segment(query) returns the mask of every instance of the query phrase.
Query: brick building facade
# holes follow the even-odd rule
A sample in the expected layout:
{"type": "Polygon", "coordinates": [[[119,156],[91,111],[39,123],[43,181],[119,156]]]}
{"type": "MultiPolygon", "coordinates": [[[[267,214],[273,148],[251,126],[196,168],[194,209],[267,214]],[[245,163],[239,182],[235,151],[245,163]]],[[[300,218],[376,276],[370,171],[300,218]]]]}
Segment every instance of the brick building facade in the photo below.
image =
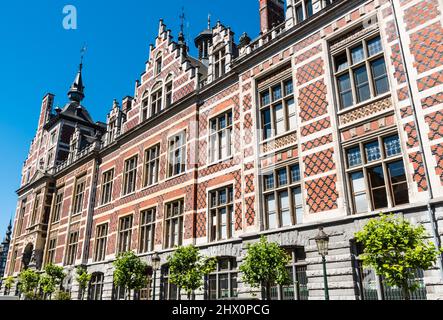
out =
{"type": "MultiPolygon", "coordinates": [[[[90,299],[119,299],[121,291],[112,284],[112,263],[119,252],[133,250],[149,263],[154,252],[160,253],[162,267],[157,273],[156,299],[175,299],[180,292],[168,281],[167,257],[176,245],[195,244],[207,255],[219,258],[218,269],[206,279],[204,289],[196,292],[196,299],[250,298],[259,293],[243,284],[238,270],[247,245],[263,235],[287,248],[292,257],[290,269],[294,285],[273,288],[272,296],[277,299],[323,299],[323,274],[314,239],[321,225],[330,236],[328,267],[331,299],[388,299],[400,294],[395,288],[389,288],[369,270],[363,270],[358,259],[359,249],[353,241],[354,235],[368,220],[382,212],[392,212],[425,226],[434,242],[440,245],[443,228],[443,21],[441,0],[366,0],[362,1],[288,0],[285,7],[281,0],[260,0],[261,34],[253,41],[244,33],[236,44],[233,31],[219,22],[200,33],[195,40],[199,56],[192,58],[182,33],[175,42],[162,19],[144,73],[136,83],[134,97],[125,97],[120,104],[115,100],[105,123],[94,122],[81,102],[85,98],[81,67],[69,92],[69,102],[62,108],[53,108],[53,94],[43,98],[38,128],[23,168],[13,235],[9,251],[6,275],[17,275],[23,267],[43,268],[49,262],[64,266],[68,274],[64,286],[76,300],[75,266],[86,265],[92,276],[88,295],[90,299]]],[[[421,286],[415,298],[442,299],[443,295],[442,266],[440,261],[432,270],[416,273],[421,286]]],[[[153,292],[150,287],[133,294],[137,299],[148,299],[153,292]]]]}

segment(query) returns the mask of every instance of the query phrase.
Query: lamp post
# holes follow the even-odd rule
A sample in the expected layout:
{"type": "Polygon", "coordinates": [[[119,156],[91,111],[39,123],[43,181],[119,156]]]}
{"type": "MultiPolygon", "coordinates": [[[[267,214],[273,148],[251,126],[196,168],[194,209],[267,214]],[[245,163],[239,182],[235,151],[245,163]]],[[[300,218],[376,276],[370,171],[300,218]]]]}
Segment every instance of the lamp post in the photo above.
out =
{"type": "Polygon", "coordinates": [[[318,234],[315,238],[316,244],[317,244],[318,252],[322,257],[323,269],[324,282],[325,300],[329,300],[329,292],[327,279],[326,260],[326,255],[328,254],[329,236],[324,232],[322,227],[321,227],[318,234]]]}
{"type": "Polygon", "coordinates": [[[152,268],[154,276],[153,281],[153,300],[155,300],[156,281],[156,277],[157,271],[160,267],[161,258],[160,257],[156,251],[151,258],[152,264],[152,268]]]}

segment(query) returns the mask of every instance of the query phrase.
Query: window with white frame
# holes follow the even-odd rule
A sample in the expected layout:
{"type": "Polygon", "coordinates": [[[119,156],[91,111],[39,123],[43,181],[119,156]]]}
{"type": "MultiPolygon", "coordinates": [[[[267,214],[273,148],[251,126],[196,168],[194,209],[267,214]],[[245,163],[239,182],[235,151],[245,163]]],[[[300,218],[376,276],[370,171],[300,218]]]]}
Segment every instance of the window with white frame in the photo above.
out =
{"type": "Polygon", "coordinates": [[[108,224],[106,223],[100,225],[96,227],[95,247],[94,254],[94,259],[93,257],[94,262],[98,261],[102,261],[105,260],[106,254],[107,241],[108,231],[108,224]]]}
{"type": "Polygon", "coordinates": [[[151,95],[151,100],[150,117],[152,117],[157,114],[162,110],[162,100],[163,92],[162,88],[160,88],[151,95]]]}
{"type": "Polygon", "coordinates": [[[362,213],[409,203],[408,186],[402,153],[401,144],[398,136],[398,134],[383,136],[370,140],[361,142],[345,149],[346,156],[347,174],[349,181],[354,213],[362,213]]]}
{"type": "Polygon", "coordinates": [[[364,37],[354,41],[345,47],[338,50],[333,54],[334,70],[334,76],[336,84],[338,103],[342,109],[350,107],[376,97],[389,91],[389,85],[385,62],[384,53],[381,39],[378,33],[375,34],[371,33],[364,37]]]}
{"type": "Polygon", "coordinates": [[[238,285],[237,281],[238,277],[237,262],[235,257],[228,257],[226,258],[219,258],[217,262],[217,266],[215,271],[211,273],[207,276],[206,291],[206,298],[209,300],[232,299],[238,297],[238,285]]]}
{"type": "Polygon", "coordinates": [[[102,300],[102,295],[104,283],[104,274],[100,272],[97,272],[92,274],[89,286],[88,300],[102,300]]]}
{"type": "Polygon", "coordinates": [[[181,295],[180,293],[180,289],[174,284],[169,281],[170,276],[170,272],[169,267],[166,265],[161,267],[161,281],[160,285],[161,285],[160,299],[163,300],[180,300],[181,295]]]}
{"type": "Polygon", "coordinates": [[[77,179],[76,183],[74,196],[73,203],[73,212],[72,210],[73,215],[76,215],[81,213],[83,209],[84,196],[86,180],[86,176],[77,179]]]}
{"type": "Polygon", "coordinates": [[[71,232],[68,237],[68,242],[66,258],[66,265],[71,265],[75,264],[77,254],[77,250],[79,237],[79,232],[77,231],[75,232],[71,232]]]}
{"type": "Polygon", "coordinates": [[[167,108],[171,106],[172,104],[172,89],[173,87],[172,80],[166,84],[165,91],[166,92],[165,99],[166,99],[165,104],[165,108],[167,108]]]}
{"type": "Polygon", "coordinates": [[[234,216],[233,193],[233,185],[225,187],[210,192],[209,195],[210,208],[209,209],[209,215],[210,219],[209,224],[209,233],[210,241],[214,241],[230,239],[233,235],[234,222],[235,214],[234,216]]]}
{"type": "Polygon", "coordinates": [[[137,162],[138,158],[139,157],[135,156],[125,161],[124,171],[123,190],[123,195],[126,195],[134,192],[136,187],[137,164],[137,162]]]}
{"type": "Polygon", "coordinates": [[[55,223],[59,221],[61,216],[62,208],[63,204],[63,200],[64,194],[63,189],[58,189],[56,193],[54,207],[53,215],[52,216],[52,223],[55,223]]]}
{"type": "Polygon", "coordinates": [[[111,169],[103,174],[102,181],[102,185],[101,204],[103,205],[109,203],[112,199],[113,182],[114,176],[114,169],[111,169]]]}
{"type": "Polygon", "coordinates": [[[157,145],[145,151],[144,177],[143,186],[145,187],[150,186],[158,182],[159,166],[160,148],[160,144],[157,145]]]}
{"type": "Polygon", "coordinates": [[[148,119],[149,115],[149,97],[146,93],[142,99],[142,121],[144,121],[148,119]]]}
{"type": "Polygon", "coordinates": [[[296,1],[295,6],[295,15],[296,23],[299,23],[313,15],[313,9],[312,0],[303,0],[301,1],[296,1]]]}
{"type": "Polygon", "coordinates": [[[226,70],[226,51],[224,47],[221,49],[217,50],[214,54],[214,78],[217,79],[221,77],[225,74],[226,70]]]}
{"type": "Polygon", "coordinates": [[[296,111],[292,78],[289,77],[272,85],[260,90],[260,111],[261,117],[262,139],[265,140],[275,136],[277,136],[296,129],[297,124],[296,111]]]}
{"type": "Polygon", "coordinates": [[[31,221],[30,226],[31,226],[35,225],[40,207],[42,192],[40,191],[36,193],[35,197],[34,204],[31,216],[31,221]]]}
{"type": "Polygon", "coordinates": [[[210,120],[209,151],[209,157],[210,163],[230,157],[232,154],[232,132],[233,128],[232,123],[232,111],[228,111],[210,120]]]}
{"type": "Polygon", "coordinates": [[[166,204],[165,227],[165,235],[164,248],[166,249],[181,245],[183,240],[183,232],[184,200],[182,199],[166,204]]]}
{"type": "Polygon", "coordinates": [[[143,253],[150,252],[154,250],[155,229],[156,211],[155,207],[141,212],[140,232],[139,249],[139,253],[143,253]]]}
{"type": "Polygon", "coordinates": [[[168,168],[168,178],[185,172],[186,156],[186,132],[182,130],[182,132],[171,137],[168,141],[169,148],[168,153],[169,151],[168,168]]]}
{"type": "Polygon", "coordinates": [[[55,260],[57,238],[53,238],[49,240],[49,241],[46,260],[46,265],[53,264],[55,260]]]}
{"type": "Polygon", "coordinates": [[[162,71],[162,57],[159,53],[155,61],[155,75],[159,75],[162,71]]]}
{"type": "Polygon", "coordinates": [[[263,174],[265,225],[267,229],[274,229],[303,223],[303,208],[300,169],[299,164],[291,164],[276,169],[271,172],[263,174]]]}
{"type": "Polygon", "coordinates": [[[126,252],[131,250],[132,231],[133,217],[132,215],[124,217],[123,217],[119,219],[119,231],[118,248],[118,252],[116,253],[121,253],[126,252]]]}

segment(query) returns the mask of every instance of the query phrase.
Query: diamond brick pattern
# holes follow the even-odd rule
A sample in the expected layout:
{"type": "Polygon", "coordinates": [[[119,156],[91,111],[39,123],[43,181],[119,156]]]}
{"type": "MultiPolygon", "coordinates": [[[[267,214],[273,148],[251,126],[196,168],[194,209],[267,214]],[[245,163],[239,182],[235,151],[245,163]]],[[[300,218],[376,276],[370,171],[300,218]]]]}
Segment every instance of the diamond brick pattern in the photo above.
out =
{"type": "Polygon", "coordinates": [[[429,126],[430,131],[428,136],[430,140],[433,140],[438,139],[443,137],[443,110],[439,110],[439,111],[433,113],[425,116],[425,119],[429,126]]]}
{"type": "Polygon", "coordinates": [[[338,206],[337,201],[338,197],[338,193],[336,187],[337,177],[335,174],[330,176],[324,177],[306,182],[305,185],[307,192],[307,203],[310,208],[310,213],[317,213],[325,211],[330,210],[336,209],[338,206]]]}
{"type": "Polygon", "coordinates": [[[245,205],[246,211],[245,215],[247,226],[253,226],[255,222],[255,211],[254,206],[255,200],[255,196],[250,196],[252,197],[245,198],[245,205]]]}
{"type": "Polygon", "coordinates": [[[163,241],[162,240],[162,223],[161,221],[156,223],[155,232],[155,244],[157,245],[161,245],[163,241]]]}
{"type": "Polygon", "coordinates": [[[324,74],[324,63],[322,58],[319,58],[297,69],[297,85],[301,85],[320,76],[324,74]]]}
{"type": "Polygon", "coordinates": [[[249,111],[252,107],[252,99],[250,94],[246,94],[243,99],[243,110],[244,112],[249,111]]]}
{"type": "Polygon", "coordinates": [[[411,35],[411,41],[410,48],[415,57],[415,66],[419,74],[443,65],[443,29],[439,21],[411,35]]]}
{"type": "Polygon", "coordinates": [[[240,172],[241,171],[236,171],[235,173],[234,171],[234,177],[235,183],[234,188],[235,200],[240,200],[242,195],[241,175],[240,172]]]}
{"type": "Polygon", "coordinates": [[[322,51],[322,47],[323,46],[319,45],[295,57],[295,64],[299,64],[322,51]]]}
{"type": "Polygon", "coordinates": [[[443,104],[443,92],[439,92],[438,94],[432,95],[421,100],[423,110],[424,109],[428,108],[441,104],[443,104]]]}
{"type": "Polygon", "coordinates": [[[418,190],[419,192],[423,192],[428,190],[428,185],[425,174],[425,170],[423,164],[423,160],[422,155],[420,152],[417,152],[409,154],[409,159],[412,164],[413,164],[414,170],[414,180],[417,184],[418,190]]]}
{"type": "Polygon", "coordinates": [[[330,143],[333,141],[332,134],[329,134],[313,140],[307,141],[307,142],[302,144],[302,150],[304,151],[319,147],[320,146],[330,143]]]}
{"type": "Polygon", "coordinates": [[[320,131],[331,127],[330,118],[328,117],[324,119],[322,119],[320,120],[308,125],[304,126],[301,131],[301,135],[304,137],[320,131]]]}
{"type": "Polygon", "coordinates": [[[254,182],[254,174],[250,174],[245,176],[245,192],[246,194],[251,193],[255,191],[254,182]]]}
{"type": "Polygon", "coordinates": [[[405,10],[404,18],[406,25],[406,30],[409,30],[421,25],[430,20],[437,17],[439,15],[438,4],[438,0],[422,0],[417,3],[409,8],[405,10]]]}
{"type": "Polygon", "coordinates": [[[186,214],[184,218],[184,239],[190,239],[194,237],[194,214],[186,214]]]}
{"type": "Polygon", "coordinates": [[[399,101],[401,101],[405,100],[409,98],[409,94],[408,89],[409,88],[405,87],[404,88],[397,90],[397,94],[399,101]]]}
{"type": "Polygon", "coordinates": [[[439,144],[431,147],[432,152],[436,159],[437,165],[435,169],[436,174],[440,177],[441,184],[443,187],[443,145],[439,144]]]}
{"type": "Polygon", "coordinates": [[[408,139],[406,143],[408,148],[413,148],[418,146],[418,142],[417,131],[414,122],[411,122],[404,125],[404,129],[407,134],[408,139]]]}
{"type": "Polygon", "coordinates": [[[242,225],[243,221],[242,216],[242,207],[241,203],[236,203],[235,206],[235,230],[237,231],[242,230],[242,225]]]}
{"type": "Polygon", "coordinates": [[[299,52],[301,51],[313,43],[319,40],[320,38],[320,33],[318,32],[312,35],[311,35],[304,40],[298,43],[294,46],[294,52],[299,52]]]}
{"type": "Polygon", "coordinates": [[[413,111],[411,107],[412,106],[408,106],[406,107],[405,107],[401,109],[400,108],[401,117],[404,118],[408,117],[413,115],[413,111]]]}
{"type": "Polygon", "coordinates": [[[402,83],[406,82],[406,78],[403,61],[401,56],[399,44],[396,44],[392,46],[392,54],[391,56],[392,64],[394,67],[395,73],[394,71],[394,76],[399,84],[402,83]]]}
{"type": "Polygon", "coordinates": [[[206,181],[198,184],[197,193],[197,210],[203,209],[207,208],[207,199],[206,192],[208,184],[208,182],[206,181]]]}
{"type": "Polygon", "coordinates": [[[335,169],[335,165],[333,157],[334,153],[333,147],[329,149],[325,150],[306,156],[303,160],[305,164],[305,177],[309,177],[315,175],[327,172],[335,169]]]}
{"type": "Polygon", "coordinates": [[[174,101],[177,101],[186,96],[194,91],[194,83],[190,83],[181,88],[177,91],[174,94],[174,101]]]}
{"type": "Polygon", "coordinates": [[[250,82],[247,83],[242,86],[242,91],[247,91],[252,88],[252,83],[250,82]]]}
{"type": "Polygon", "coordinates": [[[443,71],[439,71],[427,76],[421,78],[417,81],[418,87],[418,88],[420,92],[434,87],[443,83],[443,71]]]}
{"type": "Polygon", "coordinates": [[[196,236],[197,238],[206,237],[206,212],[201,212],[196,215],[196,236]]]}
{"type": "Polygon", "coordinates": [[[395,24],[394,22],[389,22],[385,25],[387,25],[386,30],[387,36],[387,40],[389,43],[398,39],[398,35],[395,24]]]}
{"type": "Polygon", "coordinates": [[[300,114],[300,118],[304,121],[308,121],[323,115],[327,113],[327,109],[328,105],[326,97],[327,89],[326,91],[326,86],[323,80],[320,80],[305,87],[300,90],[299,99],[300,114]]]}

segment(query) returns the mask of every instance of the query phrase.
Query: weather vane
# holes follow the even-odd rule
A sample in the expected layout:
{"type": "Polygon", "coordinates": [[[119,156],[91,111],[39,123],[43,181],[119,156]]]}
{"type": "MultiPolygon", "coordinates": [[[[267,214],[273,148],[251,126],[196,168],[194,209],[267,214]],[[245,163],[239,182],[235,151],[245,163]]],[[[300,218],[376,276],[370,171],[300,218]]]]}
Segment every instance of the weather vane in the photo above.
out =
{"type": "Polygon", "coordinates": [[[180,16],[179,16],[181,23],[180,28],[182,34],[184,31],[184,22],[185,18],[184,7],[182,7],[182,12],[180,16]]]}
{"type": "Polygon", "coordinates": [[[82,47],[80,51],[81,57],[81,62],[80,64],[82,67],[83,63],[84,56],[87,50],[87,47],[86,42],[82,47]]]}

